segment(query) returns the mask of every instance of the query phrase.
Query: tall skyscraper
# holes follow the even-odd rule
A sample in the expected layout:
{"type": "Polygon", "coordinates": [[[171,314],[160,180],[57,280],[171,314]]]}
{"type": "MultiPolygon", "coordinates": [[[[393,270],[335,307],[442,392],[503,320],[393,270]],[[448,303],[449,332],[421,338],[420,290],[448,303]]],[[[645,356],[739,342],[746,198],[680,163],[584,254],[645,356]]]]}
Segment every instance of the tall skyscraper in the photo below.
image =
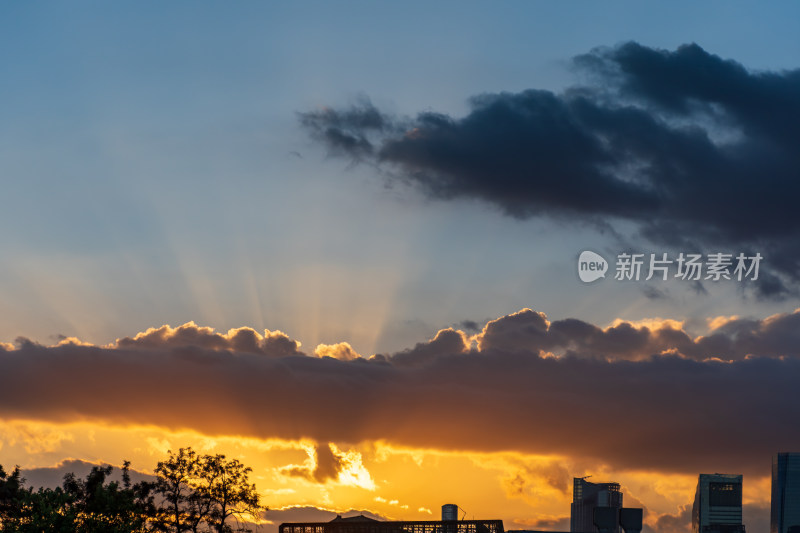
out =
{"type": "MultiPolygon", "coordinates": [[[[575,533],[590,533],[598,531],[593,522],[593,512],[595,507],[611,507],[621,509],[623,497],[619,483],[591,483],[582,478],[573,478],[573,502],[571,506],[571,513],[570,532],[575,533]]],[[[620,529],[618,525],[613,533],[619,533],[620,529]]]]}
{"type": "Polygon", "coordinates": [[[692,521],[693,533],[745,533],[745,528],[742,522],[742,475],[714,474],[700,474],[696,491],[695,499],[692,511],[692,521]]]}
{"type": "Polygon", "coordinates": [[[772,488],[770,533],[789,533],[791,527],[800,528],[800,453],[778,453],[773,457],[772,470],[772,488]]]}

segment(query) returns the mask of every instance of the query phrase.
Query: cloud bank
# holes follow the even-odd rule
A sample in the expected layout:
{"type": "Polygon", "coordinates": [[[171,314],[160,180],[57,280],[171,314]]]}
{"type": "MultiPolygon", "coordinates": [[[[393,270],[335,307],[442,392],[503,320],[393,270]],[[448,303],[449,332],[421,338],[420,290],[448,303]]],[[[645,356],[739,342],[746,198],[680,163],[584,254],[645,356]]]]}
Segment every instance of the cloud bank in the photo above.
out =
{"type": "Polygon", "coordinates": [[[385,113],[365,99],[346,109],[327,108],[299,114],[301,124],[333,154],[374,165],[385,176],[414,185],[430,197],[445,200],[468,198],[481,200],[516,218],[544,216],[602,224],[624,220],[635,223],[643,237],[658,243],[696,249],[726,247],[759,252],[769,257],[770,269],[755,288],[761,296],[784,296],[800,282],[800,245],[795,237],[800,227],[800,220],[794,214],[794,200],[800,192],[800,156],[796,148],[800,139],[800,69],[775,72],[756,72],[705,51],[694,43],[672,51],[655,49],[631,42],[612,48],[599,48],[573,59],[574,67],[590,80],[560,93],[533,89],[517,93],[480,94],[470,100],[471,111],[462,118],[427,110],[410,119],[385,113]]]}
{"type": "MultiPolygon", "coordinates": [[[[709,335],[692,339],[677,321],[654,321],[644,324],[620,323],[604,328],[572,318],[550,322],[543,313],[527,309],[489,322],[474,338],[454,329],[441,330],[434,338],[403,352],[349,360],[305,355],[298,351],[299,343],[282,334],[241,329],[223,334],[191,324],[175,328],[164,326],[101,348],[66,339],[55,346],[44,346],[25,339],[0,350],[0,417],[8,419],[87,420],[119,424],[150,424],[172,429],[190,428],[213,435],[239,435],[350,443],[377,440],[424,448],[487,451],[512,450],[598,459],[618,469],[650,468],[676,472],[725,471],[760,472],[775,450],[792,448],[800,438],[800,428],[788,422],[800,418],[796,391],[800,376],[799,310],[761,320],[721,317],[712,321],[709,335]]],[[[333,475],[337,467],[334,460],[320,462],[322,470],[305,473],[316,478],[333,475]]]]}

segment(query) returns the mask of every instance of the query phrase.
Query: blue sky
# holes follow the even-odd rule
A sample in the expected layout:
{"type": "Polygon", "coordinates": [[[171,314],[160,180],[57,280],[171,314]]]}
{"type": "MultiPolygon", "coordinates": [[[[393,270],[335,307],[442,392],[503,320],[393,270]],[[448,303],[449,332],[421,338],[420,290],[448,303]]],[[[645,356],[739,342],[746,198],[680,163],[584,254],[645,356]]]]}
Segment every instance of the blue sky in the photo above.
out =
{"type": "MultiPolygon", "coordinates": [[[[657,5],[623,1],[610,4],[537,2],[477,3],[236,3],[192,2],[4,4],[0,9],[0,51],[3,67],[0,114],[0,170],[5,208],[0,212],[0,314],[0,339],[9,342],[20,335],[48,342],[60,334],[102,344],[150,327],[192,321],[222,330],[240,326],[285,331],[311,349],[319,343],[350,342],[361,354],[399,350],[464,320],[485,321],[529,306],[556,318],[575,317],[606,325],[615,319],[674,318],[702,328],[705,318],[735,314],[762,317],[797,307],[792,300],[758,302],[728,283],[698,297],[686,284],[669,283],[667,298],[647,298],[638,284],[581,285],[574,272],[575,256],[585,248],[615,252],[618,242],[578,222],[506,218],[497,209],[474,200],[436,201],[396,182],[389,186],[374,168],[332,157],[299,126],[298,114],[327,106],[341,107],[366,96],[381,109],[409,118],[426,109],[462,117],[472,95],[537,88],[559,92],[583,79],[569,64],[573,56],[631,40],[648,47],[670,49],[695,41],[707,51],[755,70],[797,69],[800,45],[795,32],[800,9],[795,3],[673,2],[657,5]]],[[[655,245],[641,242],[642,251],[661,251],[655,245]]]]}

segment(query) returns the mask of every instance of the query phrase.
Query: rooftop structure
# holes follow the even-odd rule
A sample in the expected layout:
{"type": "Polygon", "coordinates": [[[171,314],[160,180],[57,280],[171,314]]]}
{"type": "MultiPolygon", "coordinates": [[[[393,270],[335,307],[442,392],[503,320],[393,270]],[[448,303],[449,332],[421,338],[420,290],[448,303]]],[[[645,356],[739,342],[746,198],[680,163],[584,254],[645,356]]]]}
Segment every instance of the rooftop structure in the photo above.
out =
{"type": "Polygon", "coordinates": [[[437,521],[382,521],[362,516],[343,518],[339,516],[328,522],[284,523],[279,526],[279,533],[505,533],[502,520],[458,520],[453,510],[454,504],[443,505],[443,520],[437,521]]]}

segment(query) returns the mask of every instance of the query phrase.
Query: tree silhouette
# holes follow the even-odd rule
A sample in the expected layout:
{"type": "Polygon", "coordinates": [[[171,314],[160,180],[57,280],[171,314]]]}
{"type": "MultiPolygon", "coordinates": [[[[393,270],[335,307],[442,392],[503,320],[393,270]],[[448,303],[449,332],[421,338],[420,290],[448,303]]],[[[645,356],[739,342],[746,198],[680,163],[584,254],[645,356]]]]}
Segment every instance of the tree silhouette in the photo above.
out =
{"type": "Polygon", "coordinates": [[[15,510],[19,508],[24,497],[23,480],[18,466],[8,475],[0,464],[0,524],[4,523],[6,520],[14,514],[15,510]]]}
{"type": "Polygon", "coordinates": [[[173,533],[211,531],[226,533],[234,531],[227,522],[232,517],[236,519],[246,516],[256,517],[263,508],[254,484],[249,483],[249,473],[253,470],[235,459],[228,461],[224,455],[199,455],[191,448],[180,448],[177,453],[170,451],[168,459],[157,464],[156,471],[157,479],[153,485],[155,494],[160,495],[161,501],[157,507],[152,525],[155,530],[173,533]]]}
{"type": "Polygon", "coordinates": [[[157,507],[153,524],[154,530],[179,533],[186,531],[198,532],[202,523],[207,519],[211,510],[211,503],[209,499],[204,497],[197,489],[201,475],[202,459],[192,448],[180,448],[177,453],[169,452],[169,459],[159,462],[155,471],[157,478],[153,485],[154,492],[162,497],[161,505],[157,507]]]}
{"type": "Polygon", "coordinates": [[[256,518],[259,512],[264,509],[260,501],[255,485],[249,483],[249,475],[252,471],[251,467],[246,467],[236,459],[226,460],[225,456],[220,454],[212,456],[203,456],[201,472],[202,481],[197,490],[211,503],[208,524],[218,533],[227,533],[234,530],[226,523],[228,518],[234,517],[236,519],[246,516],[256,518]]]}
{"type": "Polygon", "coordinates": [[[114,468],[110,466],[94,466],[84,480],[71,473],[65,475],[61,488],[26,488],[18,466],[9,475],[0,465],[0,533],[141,533],[155,531],[169,533],[229,533],[235,531],[229,522],[249,516],[255,519],[263,509],[255,485],[249,482],[250,469],[235,459],[228,461],[224,455],[199,455],[191,448],[180,448],[177,453],[169,452],[169,458],[156,464],[156,481],[132,484],[129,473],[130,464],[126,461],[121,469],[122,482],[108,480],[114,468]]]}
{"type": "Polygon", "coordinates": [[[114,467],[109,466],[94,466],[85,480],[78,479],[71,472],[65,476],[62,486],[55,489],[41,488],[35,491],[21,487],[23,481],[17,468],[9,477],[0,469],[0,523],[2,532],[29,533],[53,532],[58,533],[138,533],[147,531],[147,522],[152,510],[148,487],[143,484],[131,485],[128,473],[129,463],[125,462],[122,469],[123,485],[115,481],[106,482],[114,467]]]}

